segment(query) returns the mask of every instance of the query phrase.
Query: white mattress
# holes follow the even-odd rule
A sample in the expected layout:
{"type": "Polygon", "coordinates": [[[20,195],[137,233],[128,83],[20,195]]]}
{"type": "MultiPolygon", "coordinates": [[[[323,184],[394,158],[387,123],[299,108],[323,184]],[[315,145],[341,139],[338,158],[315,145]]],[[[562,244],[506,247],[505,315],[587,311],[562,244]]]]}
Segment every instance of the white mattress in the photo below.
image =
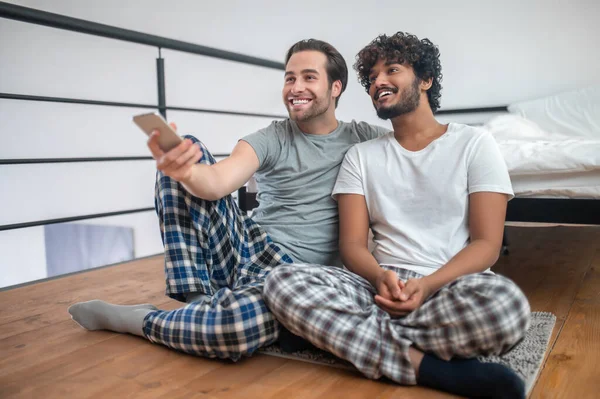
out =
{"type": "Polygon", "coordinates": [[[600,140],[570,140],[540,141],[505,140],[498,143],[507,164],[515,195],[519,197],[574,198],[600,198],[600,140]]]}
{"type": "Polygon", "coordinates": [[[563,134],[551,133],[544,131],[532,122],[513,115],[503,115],[488,122],[486,126],[494,136],[507,165],[516,197],[560,198],[600,198],[600,133],[595,137],[575,137],[563,134]]]}
{"type": "Polygon", "coordinates": [[[560,174],[576,172],[600,171],[600,140],[567,139],[550,141],[538,140],[533,141],[515,140],[509,140],[497,141],[511,175],[537,175],[560,174]]]}
{"type": "Polygon", "coordinates": [[[546,174],[538,175],[511,175],[511,180],[514,192],[517,197],[551,198],[571,198],[594,199],[600,199],[600,170],[594,171],[546,174]]]}

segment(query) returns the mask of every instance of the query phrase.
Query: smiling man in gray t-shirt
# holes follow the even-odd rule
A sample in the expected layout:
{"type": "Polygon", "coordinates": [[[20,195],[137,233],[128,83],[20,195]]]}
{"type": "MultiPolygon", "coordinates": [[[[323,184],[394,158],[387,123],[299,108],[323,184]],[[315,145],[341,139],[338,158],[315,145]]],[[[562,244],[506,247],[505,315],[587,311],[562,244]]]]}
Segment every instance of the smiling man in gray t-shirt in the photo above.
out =
{"type": "Polygon", "coordinates": [[[229,157],[217,163],[201,142],[191,136],[166,154],[158,146],[158,132],[153,133],[148,143],[158,168],[155,200],[165,251],[166,294],[189,305],[173,311],[158,310],[151,305],[121,306],[98,301],[79,303],[70,307],[69,311],[76,322],[89,330],[105,329],[138,335],[171,348],[200,356],[238,359],[274,342],[279,336],[280,326],[263,301],[262,292],[265,278],[272,269],[283,263],[304,262],[323,264],[339,264],[338,248],[337,207],[330,197],[339,167],[346,152],[352,145],[377,137],[388,130],[363,123],[337,121],[334,108],[346,86],[348,73],[345,59],[330,45],[317,39],[297,42],[288,52],[282,94],[290,119],[274,122],[270,126],[239,141],[229,157]],[[255,174],[257,179],[259,206],[253,218],[240,211],[230,194],[245,184],[255,174]]]}
{"type": "Polygon", "coordinates": [[[265,229],[276,244],[280,246],[294,261],[326,265],[340,265],[338,246],[338,212],[336,202],[332,199],[331,194],[341,162],[346,152],[352,145],[378,137],[388,130],[363,123],[338,121],[338,127],[329,134],[323,135],[310,134],[302,132],[294,121],[288,119],[283,121],[274,122],[268,127],[243,138],[255,151],[260,164],[255,176],[258,187],[258,208],[254,210],[253,219],[265,229]]]}

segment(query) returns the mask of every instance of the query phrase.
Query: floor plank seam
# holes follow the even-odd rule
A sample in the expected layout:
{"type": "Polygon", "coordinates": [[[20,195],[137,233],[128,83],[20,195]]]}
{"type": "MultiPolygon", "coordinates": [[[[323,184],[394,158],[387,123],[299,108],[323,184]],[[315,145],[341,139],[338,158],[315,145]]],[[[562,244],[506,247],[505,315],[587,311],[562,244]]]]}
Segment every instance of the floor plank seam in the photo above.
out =
{"type": "Polygon", "coordinates": [[[578,284],[567,312],[559,327],[559,331],[557,333],[553,343],[549,348],[546,356],[542,365],[541,365],[539,373],[533,388],[532,387],[532,392],[536,387],[539,380],[544,371],[550,357],[552,355],[557,343],[561,337],[562,332],[565,327],[573,309],[574,305],[577,300],[577,297],[580,291],[583,286],[585,279],[590,270],[593,266],[593,261],[596,255],[600,250],[595,250],[593,255],[590,258],[586,269],[583,275],[578,284]]]}

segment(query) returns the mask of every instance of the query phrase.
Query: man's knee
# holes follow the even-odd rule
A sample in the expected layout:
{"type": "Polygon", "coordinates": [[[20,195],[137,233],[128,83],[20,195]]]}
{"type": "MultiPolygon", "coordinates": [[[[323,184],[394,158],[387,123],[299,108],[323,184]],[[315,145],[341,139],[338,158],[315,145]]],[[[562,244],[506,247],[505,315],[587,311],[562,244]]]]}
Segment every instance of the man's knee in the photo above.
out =
{"type": "Polygon", "coordinates": [[[192,135],[184,135],[183,138],[185,139],[189,139],[194,143],[199,143],[204,150],[206,148],[202,142],[194,136],[192,135]]]}
{"type": "Polygon", "coordinates": [[[512,281],[502,276],[498,276],[498,283],[504,287],[497,300],[503,306],[504,310],[501,322],[499,323],[497,335],[504,339],[505,350],[509,349],[522,339],[525,335],[530,325],[531,310],[529,302],[522,290],[512,281]]]}
{"type": "Polygon", "coordinates": [[[274,268],[266,277],[263,292],[263,297],[266,304],[272,311],[278,307],[277,304],[281,298],[288,290],[293,289],[293,284],[292,280],[294,276],[293,271],[294,267],[289,265],[281,265],[274,268]]]}
{"type": "Polygon", "coordinates": [[[184,135],[183,137],[184,139],[188,139],[192,141],[192,143],[199,146],[202,152],[202,156],[200,160],[198,161],[199,163],[212,164],[216,162],[210,151],[203,142],[198,139],[194,136],[190,135],[184,135]]]}
{"type": "Polygon", "coordinates": [[[287,264],[275,267],[269,274],[266,279],[263,290],[263,298],[268,307],[275,315],[279,319],[286,319],[289,315],[291,309],[299,309],[307,306],[311,306],[310,303],[315,294],[315,291],[320,290],[319,286],[323,284],[321,270],[322,266],[298,264],[287,264]]]}
{"type": "MultiPolygon", "coordinates": [[[[488,274],[479,283],[471,287],[472,298],[474,311],[481,315],[480,326],[486,333],[481,335],[485,341],[485,345],[492,343],[495,348],[494,352],[502,353],[511,348],[523,338],[530,324],[530,305],[522,290],[511,280],[500,275],[488,274]]],[[[478,281],[476,276],[473,281],[478,281]]]]}
{"type": "Polygon", "coordinates": [[[258,297],[256,292],[252,298],[234,298],[231,294],[226,298],[222,298],[205,305],[204,306],[207,316],[202,324],[204,329],[201,335],[208,352],[212,351],[217,357],[237,360],[244,356],[250,355],[259,348],[275,342],[279,332],[279,323],[258,297]]]}

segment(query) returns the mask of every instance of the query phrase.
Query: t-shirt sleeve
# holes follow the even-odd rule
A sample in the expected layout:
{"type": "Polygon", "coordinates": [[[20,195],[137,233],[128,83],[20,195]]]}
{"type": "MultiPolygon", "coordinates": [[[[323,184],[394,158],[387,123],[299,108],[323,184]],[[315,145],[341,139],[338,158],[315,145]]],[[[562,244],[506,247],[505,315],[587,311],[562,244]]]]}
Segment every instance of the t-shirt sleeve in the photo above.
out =
{"type": "Polygon", "coordinates": [[[361,137],[362,141],[366,141],[374,139],[382,136],[386,134],[391,132],[391,129],[371,124],[364,122],[357,123],[358,128],[361,133],[361,137]]]}
{"type": "Polygon", "coordinates": [[[259,167],[258,171],[262,171],[270,167],[275,164],[279,157],[281,152],[281,142],[280,131],[277,122],[272,122],[269,126],[246,136],[241,139],[251,145],[255,152],[259,160],[259,167]]]}
{"type": "Polygon", "coordinates": [[[514,198],[514,194],[506,163],[494,138],[489,132],[486,132],[478,138],[474,145],[468,161],[468,193],[471,194],[477,192],[494,192],[508,194],[510,199],[514,198]]]}
{"type": "Polygon", "coordinates": [[[363,177],[359,165],[359,153],[355,145],[346,154],[340,168],[334,188],[331,196],[337,201],[337,194],[357,194],[364,195],[363,182],[363,177]]]}

